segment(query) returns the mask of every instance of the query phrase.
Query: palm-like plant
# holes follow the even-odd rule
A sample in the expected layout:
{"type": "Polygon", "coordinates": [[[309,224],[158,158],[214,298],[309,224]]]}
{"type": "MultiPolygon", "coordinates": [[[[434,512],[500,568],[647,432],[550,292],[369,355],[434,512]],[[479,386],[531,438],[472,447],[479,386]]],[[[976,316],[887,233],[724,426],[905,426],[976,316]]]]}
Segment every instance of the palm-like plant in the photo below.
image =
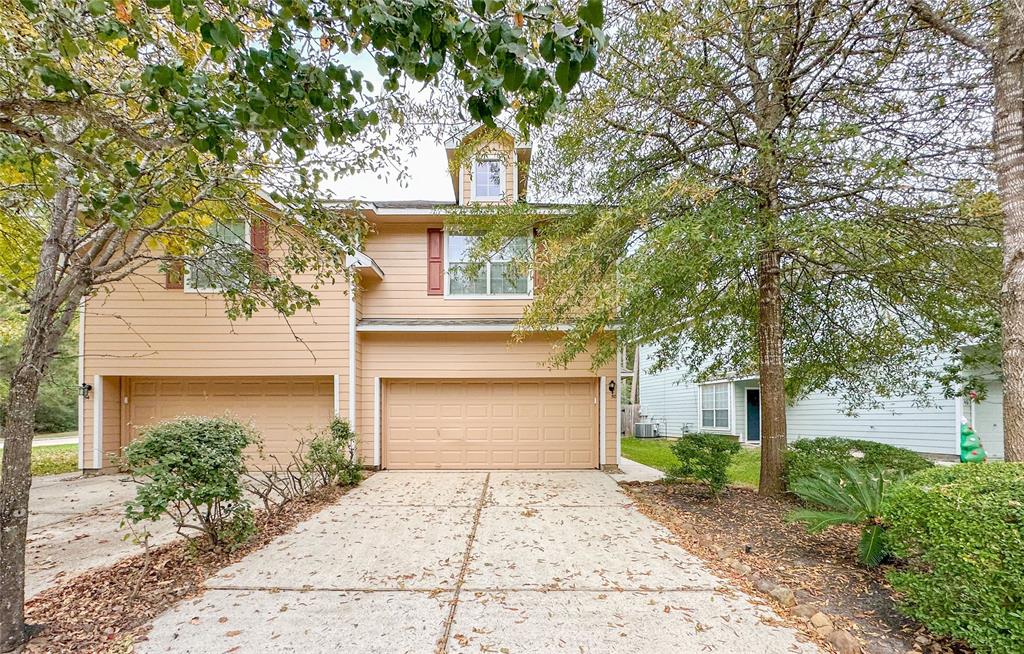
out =
{"type": "Polygon", "coordinates": [[[880,563],[885,557],[881,511],[882,500],[885,492],[896,480],[897,474],[877,468],[866,473],[854,465],[847,464],[836,470],[820,469],[812,476],[799,479],[789,489],[812,507],[793,511],[785,517],[788,522],[803,522],[810,533],[818,533],[830,527],[843,524],[859,525],[863,528],[858,550],[859,560],[865,566],[872,567],[880,563]]]}

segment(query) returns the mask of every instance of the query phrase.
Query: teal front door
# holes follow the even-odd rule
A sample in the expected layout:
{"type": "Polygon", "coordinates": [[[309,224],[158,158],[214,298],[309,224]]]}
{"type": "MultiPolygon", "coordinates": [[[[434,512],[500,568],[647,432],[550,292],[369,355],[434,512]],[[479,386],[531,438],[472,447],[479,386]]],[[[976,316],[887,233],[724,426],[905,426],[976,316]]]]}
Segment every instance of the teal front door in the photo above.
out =
{"type": "Polygon", "coordinates": [[[756,443],[760,443],[760,436],[761,432],[760,427],[761,418],[760,399],[760,393],[759,389],[746,389],[746,438],[747,442],[756,443]]]}

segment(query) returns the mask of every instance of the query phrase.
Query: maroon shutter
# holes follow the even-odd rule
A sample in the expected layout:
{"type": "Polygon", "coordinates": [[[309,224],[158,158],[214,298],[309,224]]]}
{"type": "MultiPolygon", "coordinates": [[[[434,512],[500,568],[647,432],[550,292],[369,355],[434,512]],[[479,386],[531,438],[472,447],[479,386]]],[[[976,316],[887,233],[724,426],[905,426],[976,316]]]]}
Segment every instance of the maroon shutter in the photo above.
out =
{"type": "Polygon", "coordinates": [[[255,219],[251,222],[250,231],[250,239],[251,249],[253,253],[255,266],[265,272],[269,269],[269,260],[268,227],[266,220],[262,219],[255,219]]]}
{"type": "Polygon", "coordinates": [[[165,288],[169,290],[180,290],[184,288],[184,265],[182,261],[171,261],[166,264],[165,288]]]}
{"type": "Polygon", "coordinates": [[[541,278],[539,274],[539,268],[540,260],[544,250],[543,242],[538,239],[538,230],[534,228],[533,233],[534,237],[533,242],[534,254],[533,277],[533,289],[535,294],[541,288],[542,284],[541,278]]]}
{"type": "Polygon", "coordinates": [[[444,295],[444,253],[443,228],[427,228],[427,295],[444,295]]]}

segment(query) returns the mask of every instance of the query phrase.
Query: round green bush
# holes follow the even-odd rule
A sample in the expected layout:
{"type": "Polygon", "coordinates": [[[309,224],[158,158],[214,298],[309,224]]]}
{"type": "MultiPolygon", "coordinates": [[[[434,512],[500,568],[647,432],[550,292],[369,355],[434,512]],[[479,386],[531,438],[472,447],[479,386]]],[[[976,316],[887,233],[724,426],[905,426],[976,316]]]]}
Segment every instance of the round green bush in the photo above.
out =
{"type": "Polygon", "coordinates": [[[684,435],[671,446],[671,450],[679,462],[678,466],[669,471],[668,476],[670,480],[694,479],[706,483],[716,496],[725,486],[728,480],[726,472],[732,458],[742,448],[737,441],[729,437],[711,433],[696,433],[684,435]]]}
{"type": "Polygon", "coordinates": [[[244,493],[242,478],[245,468],[245,449],[260,444],[259,436],[250,426],[228,418],[184,417],[143,428],[141,436],[126,447],[120,461],[138,485],[135,499],[126,504],[125,516],[129,522],[156,521],[164,515],[169,515],[180,533],[191,531],[204,534],[213,545],[233,547],[244,542],[254,533],[253,513],[244,493]]]}
{"type": "Polygon", "coordinates": [[[965,464],[922,471],[899,483],[885,498],[882,511],[887,527],[886,537],[890,552],[907,562],[905,567],[888,573],[890,582],[899,595],[900,609],[907,615],[922,622],[933,632],[964,640],[980,653],[1024,653],[1024,463],[996,463],[992,464],[965,464]]]}
{"type": "Polygon", "coordinates": [[[933,467],[932,462],[912,451],[890,445],[872,441],[831,437],[822,437],[811,439],[802,439],[789,444],[785,462],[785,472],[787,485],[791,485],[798,479],[815,477],[817,471],[822,469],[838,472],[845,465],[854,465],[864,472],[879,469],[893,471],[901,475],[906,475],[933,467]]]}

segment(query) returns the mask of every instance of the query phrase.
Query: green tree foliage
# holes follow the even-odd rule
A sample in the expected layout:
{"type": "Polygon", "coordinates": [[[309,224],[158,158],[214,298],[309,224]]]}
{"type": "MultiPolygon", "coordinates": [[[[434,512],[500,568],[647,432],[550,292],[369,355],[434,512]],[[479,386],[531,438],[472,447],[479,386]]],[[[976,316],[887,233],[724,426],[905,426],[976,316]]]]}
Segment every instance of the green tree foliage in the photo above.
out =
{"type": "Polygon", "coordinates": [[[563,11],[535,2],[511,5],[501,0],[474,0],[467,4],[441,0],[331,0],[313,4],[292,0],[22,0],[0,3],[0,255],[0,289],[29,307],[19,358],[12,371],[2,424],[5,441],[0,498],[0,649],[12,649],[24,640],[23,610],[24,548],[27,525],[31,432],[41,382],[83,299],[157,261],[172,272],[185,260],[201,264],[200,253],[223,252],[232,265],[218,266],[209,282],[222,289],[229,317],[247,317],[264,306],[288,316],[317,305],[316,290],[336,281],[362,233],[361,221],[325,205],[319,187],[327,177],[372,168],[388,161],[387,136],[405,125],[403,86],[454,80],[453,98],[475,119],[491,125],[505,111],[524,129],[539,125],[594,64],[604,38],[601,0],[563,11]],[[271,259],[232,243],[224,229],[234,218],[268,225],[270,240],[288,255],[271,259]],[[367,83],[355,63],[360,57],[373,62],[384,81],[380,90],[367,83]]]}
{"type": "Polygon", "coordinates": [[[670,479],[693,479],[706,483],[714,495],[718,495],[728,482],[727,470],[734,455],[740,451],[740,444],[733,439],[716,434],[699,433],[686,435],[673,443],[671,449],[680,464],[671,470],[668,475],[670,479]]]}
{"type": "MultiPolygon", "coordinates": [[[[71,431],[77,427],[77,394],[78,374],[77,333],[73,326],[60,341],[58,350],[40,386],[38,406],[35,412],[34,430],[41,433],[71,431]]],[[[3,402],[9,392],[9,379],[20,356],[20,344],[23,337],[24,318],[15,305],[10,305],[0,298],[0,378],[0,424],[3,419],[3,402]]]]}
{"type": "Polygon", "coordinates": [[[888,577],[900,598],[900,610],[927,626],[932,632],[963,640],[979,653],[1003,654],[1024,651],[1024,538],[1024,463],[997,463],[993,464],[938,467],[915,474],[897,486],[887,495],[882,509],[887,527],[886,539],[894,555],[906,560],[907,566],[891,570],[888,577]]]}
{"type": "Polygon", "coordinates": [[[780,491],[786,403],[816,389],[841,394],[852,405],[868,403],[873,397],[922,391],[937,354],[980,336],[993,323],[999,267],[998,217],[980,184],[982,157],[962,144],[987,142],[983,117],[978,111],[944,112],[942,103],[981,92],[969,85],[932,94],[940,73],[927,66],[929,53],[908,27],[909,14],[875,2],[762,4],[739,0],[617,6],[607,57],[555,122],[546,154],[535,158],[530,177],[544,194],[580,198],[581,204],[542,212],[531,206],[467,209],[455,218],[457,227],[486,232],[482,250],[494,251],[514,235],[537,227],[541,291],[524,318],[527,327],[573,322],[554,361],[564,364],[597,340],[599,358],[612,356],[611,324],[617,323],[619,341],[657,344],[657,366],[678,362],[702,380],[757,373],[761,378],[764,440],[761,482],[764,493],[780,491]]]}

